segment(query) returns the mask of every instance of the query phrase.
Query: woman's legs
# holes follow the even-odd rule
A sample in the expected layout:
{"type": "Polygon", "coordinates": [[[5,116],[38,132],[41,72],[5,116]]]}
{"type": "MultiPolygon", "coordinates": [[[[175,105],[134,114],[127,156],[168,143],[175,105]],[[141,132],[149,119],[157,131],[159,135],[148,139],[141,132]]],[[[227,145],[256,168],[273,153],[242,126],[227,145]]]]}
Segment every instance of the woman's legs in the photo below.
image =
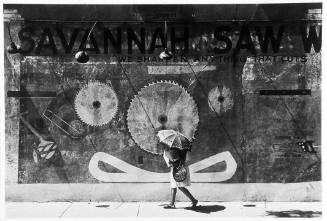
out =
{"type": "Polygon", "coordinates": [[[171,199],[170,204],[165,205],[164,208],[167,209],[174,209],[175,207],[175,200],[177,189],[178,188],[171,188],[171,199]]]}
{"type": "Polygon", "coordinates": [[[171,200],[170,205],[174,205],[175,203],[175,199],[177,191],[177,188],[171,188],[171,200]]]}
{"type": "Polygon", "coordinates": [[[198,202],[189,191],[187,188],[183,187],[179,187],[180,190],[191,200],[193,205],[196,205],[197,201],[198,202]]]}

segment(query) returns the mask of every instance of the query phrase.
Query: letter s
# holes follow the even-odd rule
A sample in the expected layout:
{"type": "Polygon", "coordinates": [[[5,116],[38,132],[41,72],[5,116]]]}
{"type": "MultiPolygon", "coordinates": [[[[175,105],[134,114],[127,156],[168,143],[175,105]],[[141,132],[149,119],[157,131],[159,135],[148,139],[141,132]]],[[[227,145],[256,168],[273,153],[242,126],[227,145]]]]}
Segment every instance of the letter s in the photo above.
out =
{"type": "Polygon", "coordinates": [[[35,43],[31,36],[29,36],[33,33],[33,29],[31,27],[27,27],[22,29],[21,29],[18,34],[19,39],[21,40],[21,46],[20,53],[22,54],[26,54],[31,53],[35,46],[35,43]],[[30,34],[27,34],[28,33],[30,34]],[[27,46],[29,47],[26,47],[27,46]]]}
{"type": "Polygon", "coordinates": [[[228,37],[223,35],[223,32],[229,32],[231,30],[230,27],[224,26],[220,26],[222,27],[217,27],[214,33],[215,38],[219,41],[225,42],[226,43],[226,47],[222,49],[216,47],[215,49],[214,47],[214,52],[218,54],[223,54],[229,52],[232,46],[232,42],[231,41],[228,37]]]}

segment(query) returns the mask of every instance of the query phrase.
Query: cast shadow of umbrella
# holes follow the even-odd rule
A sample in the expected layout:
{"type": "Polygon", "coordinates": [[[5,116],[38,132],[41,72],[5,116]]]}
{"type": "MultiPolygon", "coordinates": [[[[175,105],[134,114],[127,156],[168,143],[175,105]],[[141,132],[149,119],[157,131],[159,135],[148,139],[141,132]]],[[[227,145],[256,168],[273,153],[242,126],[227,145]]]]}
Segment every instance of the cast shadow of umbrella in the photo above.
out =
{"type": "Polygon", "coordinates": [[[198,206],[194,208],[190,207],[185,207],[184,209],[189,210],[196,211],[194,212],[206,213],[208,214],[212,212],[216,212],[224,210],[226,208],[225,206],[217,205],[206,205],[204,206],[198,206]]]}

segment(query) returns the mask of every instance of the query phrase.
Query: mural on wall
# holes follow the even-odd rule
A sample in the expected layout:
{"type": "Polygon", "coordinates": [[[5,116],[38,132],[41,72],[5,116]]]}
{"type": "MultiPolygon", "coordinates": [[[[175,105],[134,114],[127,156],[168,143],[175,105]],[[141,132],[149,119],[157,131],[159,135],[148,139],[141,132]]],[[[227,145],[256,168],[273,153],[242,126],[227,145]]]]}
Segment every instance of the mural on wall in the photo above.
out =
{"type": "MultiPolygon", "coordinates": [[[[192,182],[264,183],[320,181],[320,134],[321,26],[318,22],[306,26],[277,22],[266,24],[262,22],[248,24],[234,23],[215,24],[211,22],[185,24],[179,21],[169,21],[166,39],[163,23],[127,24],[105,22],[93,23],[57,23],[34,21],[5,22],[8,29],[5,33],[6,46],[19,41],[20,47],[5,53],[6,82],[7,86],[6,107],[6,127],[14,129],[15,120],[20,119],[19,127],[13,132],[5,132],[11,139],[18,140],[18,183],[67,183],[132,182],[168,182],[169,171],[162,157],[162,150],[157,147],[156,132],[164,120],[168,128],[178,130],[193,142],[189,162],[192,182]],[[90,59],[87,63],[78,63],[74,56],[77,51],[86,51],[90,59]],[[173,52],[172,60],[164,61],[158,57],[166,46],[173,52]]],[[[260,16],[265,12],[263,8],[257,8],[252,14],[260,16]]]]}

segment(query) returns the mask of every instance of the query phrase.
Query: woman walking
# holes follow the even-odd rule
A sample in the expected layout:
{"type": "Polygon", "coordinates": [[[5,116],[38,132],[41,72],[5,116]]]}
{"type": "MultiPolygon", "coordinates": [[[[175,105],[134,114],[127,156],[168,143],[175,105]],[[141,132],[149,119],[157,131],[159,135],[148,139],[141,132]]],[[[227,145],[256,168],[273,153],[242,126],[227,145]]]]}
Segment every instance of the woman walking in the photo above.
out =
{"type": "MultiPolygon", "coordinates": [[[[170,203],[164,206],[165,209],[174,209],[175,207],[175,199],[177,191],[177,188],[181,191],[189,198],[192,203],[191,206],[193,208],[197,206],[198,200],[193,197],[193,196],[186,187],[191,185],[190,175],[188,166],[186,161],[187,157],[187,152],[190,150],[184,149],[174,148],[173,146],[169,147],[169,146],[162,142],[159,143],[163,149],[163,157],[168,167],[170,167],[170,178],[171,198],[170,203]],[[174,177],[174,169],[176,173],[178,166],[182,165],[183,168],[186,173],[186,177],[181,181],[176,181],[174,177]]],[[[185,141],[181,142],[185,144],[185,141]]]]}

